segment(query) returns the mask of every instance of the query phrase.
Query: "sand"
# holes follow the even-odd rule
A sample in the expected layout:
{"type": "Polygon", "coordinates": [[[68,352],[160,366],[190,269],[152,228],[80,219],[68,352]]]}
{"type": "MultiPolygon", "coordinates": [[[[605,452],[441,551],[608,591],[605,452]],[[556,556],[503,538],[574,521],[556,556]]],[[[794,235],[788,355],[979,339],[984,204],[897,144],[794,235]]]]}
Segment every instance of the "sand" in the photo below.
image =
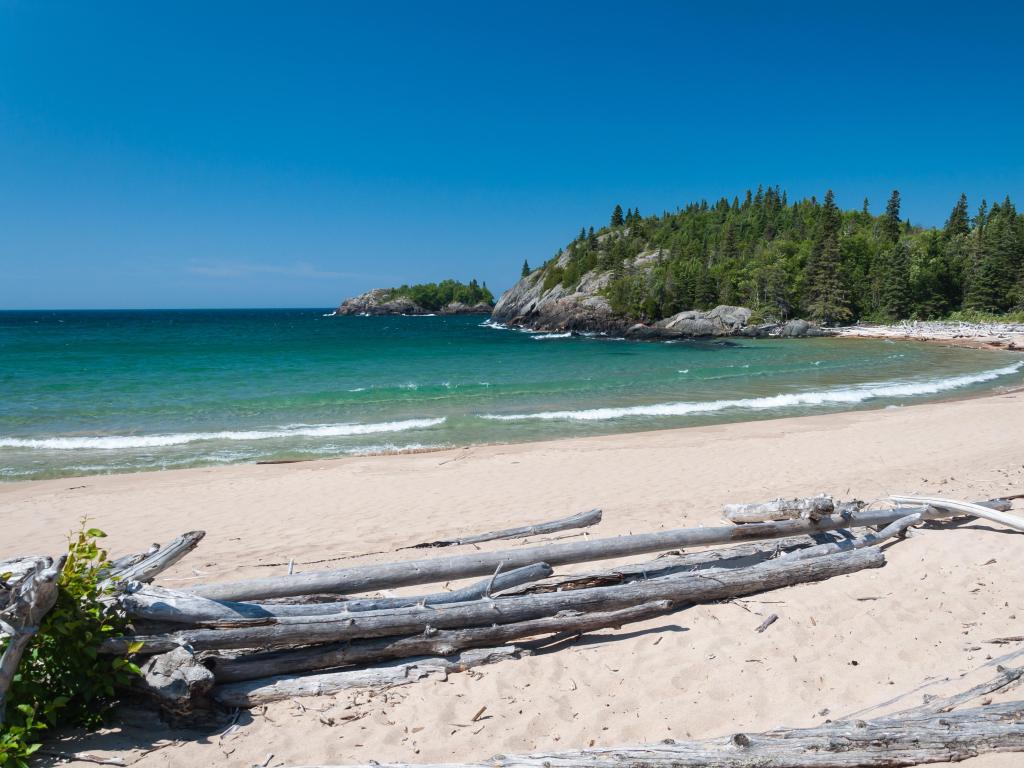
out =
{"type": "MultiPolygon", "coordinates": [[[[992,664],[1021,646],[988,644],[988,639],[1024,633],[1023,536],[977,522],[957,529],[920,531],[888,548],[886,568],[683,612],[616,631],[604,631],[560,650],[369,696],[365,693],[278,703],[240,718],[238,727],[224,737],[169,729],[146,721],[49,747],[121,757],[137,766],[226,766],[275,765],[385,761],[433,762],[478,759],[496,754],[713,736],[782,726],[803,726],[849,714],[900,695],[903,706],[919,703],[923,692],[951,692],[967,682],[940,683],[969,673],[969,682],[994,675],[992,664]],[[780,617],[763,635],[753,631],[770,612],[780,617]]],[[[0,556],[57,550],[81,516],[108,532],[112,553],[130,552],[196,527],[208,531],[200,548],[161,579],[166,586],[285,573],[289,558],[308,570],[421,555],[390,550],[416,542],[557,517],[600,505],[606,516],[592,535],[604,536],[670,527],[718,524],[721,504],[819,492],[872,500],[895,492],[977,498],[1024,492],[1024,394],[1017,392],[946,403],[522,445],[477,447],[417,455],[354,458],[286,465],[238,466],[0,485],[0,507],[8,534],[0,544],[0,556]],[[304,562],[339,557],[351,558],[313,566],[304,562]]],[[[972,768],[1020,766],[1022,755],[1000,755],[967,761],[972,768]]]]}

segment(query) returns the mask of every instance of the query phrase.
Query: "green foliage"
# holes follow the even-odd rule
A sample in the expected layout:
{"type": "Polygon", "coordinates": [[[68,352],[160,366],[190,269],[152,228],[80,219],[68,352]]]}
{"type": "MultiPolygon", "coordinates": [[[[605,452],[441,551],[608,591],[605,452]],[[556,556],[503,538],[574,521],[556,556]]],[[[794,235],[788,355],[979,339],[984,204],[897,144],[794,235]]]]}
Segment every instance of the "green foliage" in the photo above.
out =
{"type": "Polygon", "coordinates": [[[521,277],[527,277],[531,272],[531,270],[528,261],[524,260],[521,271],[521,277]]]}
{"type": "Polygon", "coordinates": [[[618,227],[624,225],[624,218],[621,205],[617,204],[614,209],[610,221],[610,227],[618,227]]]}
{"type": "Polygon", "coordinates": [[[105,639],[123,635],[127,624],[126,616],[116,607],[103,601],[105,593],[99,585],[105,577],[107,554],[96,542],[106,536],[100,529],[83,528],[70,538],[67,560],[58,582],[58,594],[55,606],[46,616],[22,659],[9,692],[5,723],[0,734],[0,766],[27,766],[26,759],[40,748],[41,732],[54,726],[71,725],[94,727],[100,724],[115,701],[116,687],[129,684],[140,669],[128,658],[98,654],[98,649],[105,639]]]}
{"type": "Polygon", "coordinates": [[[900,192],[894,191],[882,216],[873,216],[866,203],[851,212],[838,209],[830,192],[820,201],[814,198],[791,202],[779,187],[761,187],[753,194],[693,203],[673,212],[642,218],[638,210],[627,208],[621,226],[608,226],[591,234],[585,227],[568,247],[566,259],[552,259],[540,270],[545,292],[560,284],[571,289],[591,269],[611,273],[605,293],[614,311],[630,318],[655,320],[686,309],[707,309],[721,303],[746,305],[761,316],[782,319],[802,315],[828,324],[861,319],[888,320],[939,318],[966,308],[996,314],[1024,306],[1024,216],[1017,214],[1009,198],[990,207],[983,202],[976,218],[969,217],[967,198],[961,195],[943,229],[915,228],[900,217],[900,192]],[[658,258],[636,260],[658,252],[658,258]]]}
{"type": "MultiPolygon", "coordinates": [[[[474,278],[467,284],[450,279],[439,282],[413,285],[405,285],[390,290],[389,297],[407,297],[423,308],[433,311],[439,310],[451,303],[456,302],[472,305],[483,303],[493,306],[495,298],[485,284],[481,285],[474,278]]],[[[524,269],[528,266],[524,263],[524,269]]]]}
{"type": "Polygon", "coordinates": [[[980,312],[975,310],[963,310],[949,314],[948,320],[953,322],[976,323],[1024,323],[1024,310],[1016,311],[1004,314],[997,314],[984,312],[980,312]]]}

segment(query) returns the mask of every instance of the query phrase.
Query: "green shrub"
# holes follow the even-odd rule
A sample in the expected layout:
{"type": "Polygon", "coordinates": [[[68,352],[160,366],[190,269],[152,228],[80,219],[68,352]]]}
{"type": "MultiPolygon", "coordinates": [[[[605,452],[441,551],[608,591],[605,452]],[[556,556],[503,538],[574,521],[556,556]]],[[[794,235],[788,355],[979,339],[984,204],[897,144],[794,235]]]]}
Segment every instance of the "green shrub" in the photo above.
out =
{"type": "Polygon", "coordinates": [[[552,267],[544,271],[544,281],[542,289],[543,294],[547,292],[562,282],[564,274],[564,270],[559,267],[552,267]]]}
{"type": "Polygon", "coordinates": [[[991,313],[974,310],[962,310],[949,315],[948,320],[954,322],[977,323],[1024,323],[1024,311],[1012,312],[1004,314],[991,313]]]}
{"type": "Polygon", "coordinates": [[[101,724],[116,700],[116,688],[128,684],[140,670],[129,658],[98,654],[99,647],[105,639],[123,635],[127,624],[126,616],[116,605],[102,600],[107,593],[101,586],[108,560],[107,553],[96,542],[106,534],[95,528],[87,529],[83,528],[70,537],[68,557],[58,582],[58,595],[55,606],[46,616],[22,659],[9,692],[5,721],[0,737],[0,766],[27,766],[26,758],[39,749],[42,732],[51,727],[66,725],[93,727],[101,724]]]}

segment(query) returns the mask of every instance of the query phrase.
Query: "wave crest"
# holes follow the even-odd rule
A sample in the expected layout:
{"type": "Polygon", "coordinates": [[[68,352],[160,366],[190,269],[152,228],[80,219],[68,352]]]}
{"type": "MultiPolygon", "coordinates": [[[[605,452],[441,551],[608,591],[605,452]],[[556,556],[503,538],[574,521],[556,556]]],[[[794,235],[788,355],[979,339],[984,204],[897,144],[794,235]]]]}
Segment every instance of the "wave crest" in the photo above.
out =
{"type": "Polygon", "coordinates": [[[644,417],[682,416],[733,409],[765,410],[797,406],[812,406],[830,404],[856,404],[876,398],[898,398],[939,393],[993,380],[1020,371],[1024,361],[1009,366],[984,372],[927,381],[868,385],[840,389],[781,394],[769,396],[700,402],[677,402],[634,406],[539,412],[528,414],[483,414],[480,418],[502,421],[547,420],[600,421],[637,416],[644,417]]]}
{"type": "Polygon", "coordinates": [[[213,440],[250,441],[278,438],[303,437],[335,437],[397,432],[438,426],[447,420],[443,417],[363,424],[294,425],[277,429],[164,434],[160,435],[55,437],[40,439],[0,437],[0,447],[60,450],[94,449],[99,450],[109,450],[164,447],[213,440]]]}

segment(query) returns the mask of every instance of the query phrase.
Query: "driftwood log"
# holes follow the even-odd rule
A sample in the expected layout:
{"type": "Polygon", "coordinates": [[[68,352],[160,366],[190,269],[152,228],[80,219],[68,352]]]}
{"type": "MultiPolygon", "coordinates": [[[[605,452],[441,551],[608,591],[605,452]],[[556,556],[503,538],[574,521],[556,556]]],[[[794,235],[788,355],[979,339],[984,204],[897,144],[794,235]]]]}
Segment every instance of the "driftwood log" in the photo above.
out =
{"type": "Polygon", "coordinates": [[[150,583],[157,575],[175,564],[195,548],[205,535],[205,531],[190,531],[176,538],[164,547],[155,546],[144,556],[140,558],[131,556],[120,559],[128,565],[112,569],[104,585],[126,585],[132,582],[150,583]]]}
{"type": "MultiPolygon", "coordinates": [[[[831,496],[822,495],[813,497],[789,499],[782,498],[763,503],[735,504],[726,504],[723,508],[723,517],[734,523],[741,524],[807,518],[815,520],[834,513],[836,507],[831,496]]],[[[848,511],[856,511],[852,508],[848,511]]]]}
{"type": "Polygon", "coordinates": [[[58,594],[58,581],[67,556],[62,556],[55,562],[48,559],[40,559],[32,571],[25,573],[12,590],[8,604],[0,615],[0,631],[9,636],[0,660],[0,726],[5,722],[7,697],[21,659],[46,614],[54,607],[58,594]]]}
{"type": "Polygon", "coordinates": [[[447,656],[464,649],[502,645],[530,637],[560,633],[579,634],[645,620],[664,614],[672,609],[673,602],[661,600],[613,611],[585,613],[567,611],[535,620],[481,627],[441,630],[431,628],[421,634],[405,637],[364,640],[232,657],[207,657],[204,661],[212,667],[217,683],[259,678],[416,656],[447,656]]]}
{"type": "MultiPolygon", "coordinates": [[[[315,593],[353,593],[487,575],[498,567],[511,568],[542,562],[555,566],[605,559],[610,559],[673,549],[779,538],[855,527],[885,526],[909,514],[920,513],[924,519],[948,517],[956,513],[921,506],[881,510],[873,510],[826,516],[817,521],[807,519],[701,528],[686,528],[578,542],[557,543],[540,546],[386,564],[362,566],[339,570],[304,573],[236,582],[198,586],[189,591],[201,596],[221,600],[255,600],[315,593]]],[[[998,500],[986,504],[990,509],[1009,509],[1009,502],[998,500]]]]}
{"type": "Polygon", "coordinates": [[[796,550],[787,555],[788,559],[797,560],[811,558],[829,554],[878,545],[889,539],[904,533],[908,527],[917,523],[921,520],[921,513],[914,513],[895,521],[877,533],[870,533],[858,538],[823,544],[808,548],[796,550]]]}
{"type": "MultiPolygon", "coordinates": [[[[695,741],[677,741],[669,739],[655,745],[619,748],[613,747],[523,755],[499,755],[477,763],[451,763],[436,766],[395,763],[373,763],[373,768],[895,768],[926,764],[958,762],[987,753],[1024,752],[1024,701],[1015,701],[950,712],[953,707],[1002,688],[1022,675],[1004,672],[994,681],[933,704],[931,709],[917,708],[869,720],[826,721],[822,726],[798,729],[781,728],[761,733],[735,733],[731,736],[695,741]]],[[[305,768],[371,768],[367,766],[336,766],[318,765],[305,768]]]]}
{"type": "Polygon", "coordinates": [[[940,498],[909,496],[891,496],[892,500],[897,503],[904,501],[927,505],[931,508],[935,508],[946,511],[951,514],[965,514],[981,518],[1004,525],[1018,531],[1024,532],[1024,518],[1006,513],[1007,509],[995,509],[982,505],[940,498]]]}
{"type": "Polygon", "coordinates": [[[329,695],[351,688],[378,688],[409,684],[427,677],[446,677],[448,673],[460,672],[475,667],[530,655],[530,651],[512,646],[469,650],[446,658],[430,657],[393,662],[370,668],[309,675],[298,677],[288,676],[226,684],[213,689],[212,699],[225,707],[250,708],[265,703],[300,696],[329,695]]]}
{"type": "Polygon", "coordinates": [[[136,618],[189,625],[213,622],[295,616],[325,616],[358,611],[384,610],[407,607],[466,602],[550,576],[553,570],[545,562],[497,574],[489,578],[459,590],[406,597],[291,604],[251,603],[212,600],[189,593],[150,586],[146,586],[123,596],[120,601],[127,613],[136,618]]]}
{"type": "Polygon", "coordinates": [[[801,536],[760,542],[748,543],[691,553],[668,552],[651,560],[620,565],[607,569],[559,575],[511,588],[498,593],[499,597],[523,594],[534,594],[619,584],[685,572],[693,572],[715,568],[731,569],[748,567],[791,552],[795,552],[818,545],[844,541],[838,534],[829,532],[810,536],[801,536]]]}
{"type": "Polygon", "coordinates": [[[521,526],[485,533],[451,539],[445,539],[413,545],[404,549],[419,548],[436,548],[460,545],[470,545],[494,540],[519,538],[593,526],[600,522],[602,518],[602,511],[598,509],[593,509],[586,512],[579,513],[571,516],[538,524],[521,526]]]}
{"type": "Polygon", "coordinates": [[[561,611],[611,611],[657,600],[670,600],[678,606],[736,597],[805,582],[817,581],[884,565],[886,557],[876,549],[869,548],[804,560],[777,559],[744,569],[678,574],[622,585],[463,603],[313,617],[282,617],[236,622],[234,626],[189,629],[164,635],[141,635],[109,640],[100,649],[106,653],[124,653],[132,642],[143,641],[143,652],[160,653],[185,644],[197,651],[238,648],[277,648],[374,637],[418,634],[430,628],[441,629],[526,621],[554,615],[561,611]]]}

